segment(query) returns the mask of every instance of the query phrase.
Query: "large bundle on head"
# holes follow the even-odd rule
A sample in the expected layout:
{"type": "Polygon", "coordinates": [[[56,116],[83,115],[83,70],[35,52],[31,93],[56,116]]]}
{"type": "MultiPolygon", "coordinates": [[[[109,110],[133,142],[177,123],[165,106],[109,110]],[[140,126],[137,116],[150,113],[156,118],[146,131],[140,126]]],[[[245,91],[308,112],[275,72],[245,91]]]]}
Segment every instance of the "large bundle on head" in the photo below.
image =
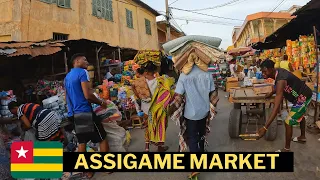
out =
{"type": "Polygon", "coordinates": [[[140,50],[137,54],[134,59],[135,63],[136,63],[142,67],[145,67],[149,61],[150,62],[151,62],[158,67],[161,65],[161,60],[163,57],[163,52],[156,50],[140,50]]]}
{"type": "Polygon", "coordinates": [[[186,74],[190,73],[194,65],[197,65],[200,69],[204,71],[208,71],[208,65],[211,63],[219,62],[220,60],[225,58],[224,53],[218,48],[221,42],[221,38],[202,36],[184,36],[186,37],[179,38],[169,42],[163,45],[164,50],[169,54],[172,55],[175,68],[180,71],[186,74]]]}

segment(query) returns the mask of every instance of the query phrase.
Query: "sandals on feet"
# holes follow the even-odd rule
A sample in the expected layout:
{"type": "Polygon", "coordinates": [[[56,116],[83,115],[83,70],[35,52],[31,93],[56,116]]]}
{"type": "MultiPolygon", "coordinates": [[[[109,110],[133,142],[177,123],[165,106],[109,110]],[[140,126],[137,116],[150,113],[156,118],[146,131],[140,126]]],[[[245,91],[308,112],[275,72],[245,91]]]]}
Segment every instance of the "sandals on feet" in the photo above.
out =
{"type": "Polygon", "coordinates": [[[295,137],[291,140],[294,142],[303,144],[306,143],[306,139],[300,139],[297,137],[295,137]]]}

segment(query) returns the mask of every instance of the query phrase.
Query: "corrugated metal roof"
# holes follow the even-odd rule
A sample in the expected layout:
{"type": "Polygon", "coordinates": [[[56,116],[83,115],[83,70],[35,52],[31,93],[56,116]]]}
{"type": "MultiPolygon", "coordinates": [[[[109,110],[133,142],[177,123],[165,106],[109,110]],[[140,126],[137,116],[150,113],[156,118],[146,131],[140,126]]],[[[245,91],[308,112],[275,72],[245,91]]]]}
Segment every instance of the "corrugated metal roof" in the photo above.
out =
{"type": "Polygon", "coordinates": [[[15,53],[17,50],[15,49],[3,49],[5,50],[0,49],[0,55],[7,55],[15,53]]]}
{"type": "Polygon", "coordinates": [[[34,57],[42,55],[50,55],[58,52],[62,50],[61,47],[65,46],[65,45],[59,42],[39,42],[41,43],[35,42],[9,42],[7,43],[0,43],[0,54],[5,55],[7,55],[7,57],[13,57],[17,56],[28,55],[34,57]],[[11,52],[12,53],[7,53],[7,52],[11,52]]]}

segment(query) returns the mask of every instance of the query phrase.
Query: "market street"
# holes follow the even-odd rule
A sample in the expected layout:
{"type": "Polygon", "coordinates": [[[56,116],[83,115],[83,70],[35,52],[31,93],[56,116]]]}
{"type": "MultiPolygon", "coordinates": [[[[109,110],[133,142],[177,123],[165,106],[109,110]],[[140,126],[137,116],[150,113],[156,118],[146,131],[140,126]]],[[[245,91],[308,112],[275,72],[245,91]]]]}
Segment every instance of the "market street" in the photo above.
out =
{"type": "MultiPolygon", "coordinates": [[[[295,169],[295,173],[201,173],[198,179],[205,180],[221,179],[226,180],[267,180],[271,179],[275,180],[279,179],[288,180],[295,180],[299,179],[308,180],[320,179],[320,156],[318,136],[306,133],[308,141],[307,144],[292,143],[292,150],[294,153],[295,169]]],[[[233,140],[229,138],[228,130],[229,114],[233,106],[228,102],[226,97],[227,93],[220,91],[219,94],[220,100],[218,104],[218,113],[215,119],[211,124],[212,131],[211,132],[208,139],[209,143],[208,151],[239,152],[272,152],[284,147],[284,125],[279,125],[277,139],[273,142],[266,141],[262,139],[258,141],[244,141],[240,139],[233,140]]],[[[163,173],[156,172],[152,173],[116,173],[109,175],[105,173],[97,173],[93,179],[133,180],[149,179],[150,180],[182,180],[187,179],[188,173],[163,173]]],[[[132,140],[129,148],[129,152],[142,152],[144,145],[144,130],[135,129],[131,132],[132,140]]],[[[167,135],[167,139],[166,143],[170,147],[169,152],[175,152],[178,148],[178,127],[170,120],[167,135]]],[[[294,132],[293,137],[299,135],[300,128],[294,128],[294,132]]]]}

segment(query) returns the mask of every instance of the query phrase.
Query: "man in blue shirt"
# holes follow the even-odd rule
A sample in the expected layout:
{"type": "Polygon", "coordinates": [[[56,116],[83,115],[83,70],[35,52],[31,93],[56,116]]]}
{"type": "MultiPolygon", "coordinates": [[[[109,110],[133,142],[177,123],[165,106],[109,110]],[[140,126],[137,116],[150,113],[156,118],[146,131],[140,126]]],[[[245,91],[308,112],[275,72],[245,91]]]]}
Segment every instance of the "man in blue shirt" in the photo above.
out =
{"type": "MultiPolygon", "coordinates": [[[[83,54],[76,54],[70,59],[73,65],[73,69],[68,73],[65,79],[66,96],[68,109],[68,116],[73,120],[74,113],[76,114],[88,112],[92,112],[91,102],[92,103],[98,104],[105,108],[108,106],[104,101],[99,100],[93,93],[95,92],[91,88],[89,83],[90,79],[87,70],[86,70],[88,66],[88,62],[86,58],[83,54]]],[[[101,123],[97,119],[93,112],[95,128],[95,133],[88,133],[76,134],[77,139],[79,144],[78,147],[78,152],[86,152],[86,143],[90,141],[94,143],[100,143],[100,152],[108,152],[108,144],[106,138],[106,133],[101,123]]]]}
{"type": "Polygon", "coordinates": [[[206,131],[206,120],[210,110],[210,95],[215,89],[213,78],[211,73],[203,71],[196,65],[194,65],[190,73],[186,75],[183,73],[181,74],[177,83],[175,92],[181,95],[185,95],[186,99],[184,114],[184,118],[186,119],[187,127],[188,141],[188,145],[190,149],[190,152],[204,152],[204,138],[206,131]]]}

